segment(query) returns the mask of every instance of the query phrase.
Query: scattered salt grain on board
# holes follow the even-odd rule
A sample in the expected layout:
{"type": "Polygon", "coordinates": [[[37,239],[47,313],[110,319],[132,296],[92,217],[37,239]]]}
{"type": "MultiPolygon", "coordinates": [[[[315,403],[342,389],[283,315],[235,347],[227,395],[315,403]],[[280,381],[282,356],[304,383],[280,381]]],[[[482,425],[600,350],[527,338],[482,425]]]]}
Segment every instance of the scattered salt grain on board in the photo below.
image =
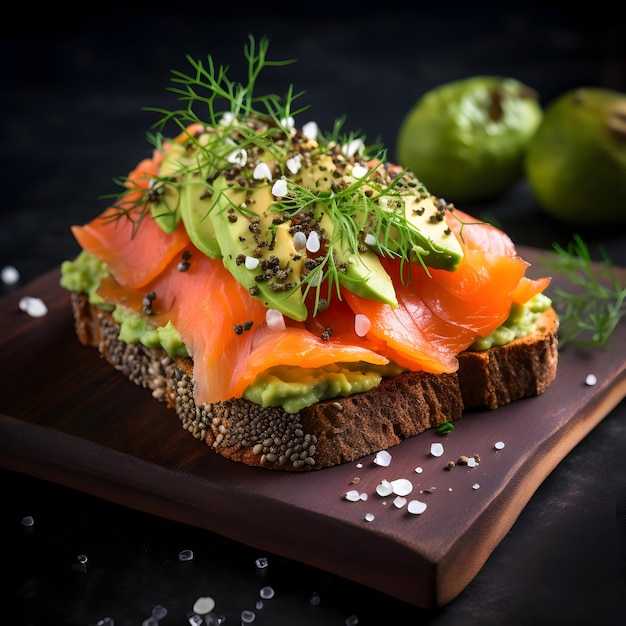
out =
{"type": "Polygon", "coordinates": [[[413,484],[407,479],[396,479],[391,482],[393,493],[399,496],[405,496],[409,494],[413,489],[413,484]]]}
{"type": "Polygon", "coordinates": [[[443,455],[444,449],[442,444],[440,443],[433,443],[431,446],[430,450],[430,454],[435,457],[440,457],[443,455]]]}
{"type": "Polygon", "coordinates": [[[47,306],[45,304],[40,298],[25,296],[20,299],[18,307],[32,317],[38,318],[45,316],[48,312],[47,306]]]}
{"type": "Polygon", "coordinates": [[[597,382],[597,377],[593,374],[588,374],[585,380],[585,384],[588,386],[594,386],[597,382]]]}
{"type": "Polygon", "coordinates": [[[423,513],[427,507],[426,503],[419,500],[413,500],[408,503],[407,509],[409,513],[418,515],[423,513]]]}
{"type": "Polygon", "coordinates": [[[472,489],[476,490],[480,488],[480,485],[478,483],[475,483],[472,485],[472,489]]]}
{"type": "Polygon", "coordinates": [[[356,490],[349,490],[345,495],[345,499],[352,502],[355,502],[360,500],[360,493],[356,490]]]}
{"type": "Polygon", "coordinates": [[[382,467],[387,467],[390,465],[392,458],[391,454],[387,451],[383,450],[384,451],[379,451],[376,455],[374,459],[374,463],[382,467]]]}
{"type": "Polygon", "coordinates": [[[414,473],[418,473],[418,474],[423,472],[423,468],[418,466],[419,467],[416,467],[414,471],[416,472],[414,473]]]}
{"type": "Polygon", "coordinates": [[[376,487],[376,492],[379,496],[384,497],[391,495],[393,492],[393,488],[392,483],[388,481],[383,479],[376,487]]]}
{"type": "Polygon", "coordinates": [[[372,513],[367,513],[365,516],[365,520],[369,522],[374,521],[375,517],[372,513]]]}
{"type": "Polygon", "coordinates": [[[394,499],[393,503],[396,508],[401,508],[405,505],[407,501],[405,497],[399,496],[398,496],[394,499]]]}
{"type": "Polygon", "coordinates": [[[494,447],[496,450],[500,450],[504,449],[505,445],[506,444],[502,441],[499,441],[494,444],[494,447]]]}

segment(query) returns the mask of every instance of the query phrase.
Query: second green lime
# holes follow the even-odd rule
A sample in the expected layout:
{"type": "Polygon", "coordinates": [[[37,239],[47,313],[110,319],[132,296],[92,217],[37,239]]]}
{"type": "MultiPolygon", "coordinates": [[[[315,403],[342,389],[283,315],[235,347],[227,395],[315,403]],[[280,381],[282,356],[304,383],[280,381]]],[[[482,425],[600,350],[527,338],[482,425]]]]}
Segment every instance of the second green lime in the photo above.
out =
{"type": "Polygon", "coordinates": [[[514,78],[494,76],[475,76],[438,86],[425,93],[409,112],[401,124],[397,139],[397,160],[399,164],[412,170],[432,193],[453,202],[483,200],[500,195],[523,175],[523,162],[526,146],[542,120],[543,113],[536,91],[514,78]]]}

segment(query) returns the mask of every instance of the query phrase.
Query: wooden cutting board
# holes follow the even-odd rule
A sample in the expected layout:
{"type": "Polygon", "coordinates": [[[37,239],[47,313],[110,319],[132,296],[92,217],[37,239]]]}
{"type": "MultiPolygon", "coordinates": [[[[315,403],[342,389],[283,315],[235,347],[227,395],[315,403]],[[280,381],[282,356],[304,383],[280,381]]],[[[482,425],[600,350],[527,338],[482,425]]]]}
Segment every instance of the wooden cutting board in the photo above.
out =
{"type": "MultiPolygon", "coordinates": [[[[392,460],[388,468],[374,464],[374,454],[358,462],[298,475],[248,467],[223,459],[182,429],[176,415],[110,368],[93,349],[82,347],[75,338],[68,293],[58,286],[59,272],[55,270],[0,300],[0,352],[2,359],[0,382],[0,466],[49,480],[126,506],[213,531],[240,542],[340,575],[425,609],[446,604],[466,587],[510,528],[542,481],[576,444],[626,396],[626,324],[622,322],[613,340],[614,349],[598,350],[565,349],[561,355],[557,380],[545,394],[490,412],[470,412],[457,422],[453,432],[441,437],[431,430],[390,449],[392,460]],[[420,499],[428,508],[417,516],[394,504],[394,497],[380,497],[375,491],[380,482],[408,478],[414,486],[406,500],[420,499]],[[41,297],[50,309],[47,316],[33,319],[18,309],[18,301],[24,295],[41,297]],[[446,470],[447,461],[477,454],[480,460],[475,467],[459,465],[446,470]],[[433,442],[443,443],[444,456],[434,458],[429,451],[433,442]],[[352,489],[368,498],[349,502],[344,495],[352,489]],[[584,384],[588,373],[597,376],[596,386],[584,384]],[[506,446],[498,451],[494,444],[501,441],[506,446]]],[[[539,251],[524,248],[522,255],[537,264],[539,251]]]]}

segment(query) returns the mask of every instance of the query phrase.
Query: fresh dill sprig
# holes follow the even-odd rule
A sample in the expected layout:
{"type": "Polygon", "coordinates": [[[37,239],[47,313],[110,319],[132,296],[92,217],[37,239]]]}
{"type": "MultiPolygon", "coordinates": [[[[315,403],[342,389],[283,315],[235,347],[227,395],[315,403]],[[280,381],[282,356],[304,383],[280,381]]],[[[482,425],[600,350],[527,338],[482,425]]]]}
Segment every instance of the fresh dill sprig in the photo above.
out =
{"type": "Polygon", "coordinates": [[[236,117],[247,118],[255,116],[272,119],[280,128],[282,121],[302,112],[308,107],[294,109],[294,103],[304,92],[295,93],[291,86],[283,98],[273,94],[257,96],[255,90],[259,76],[264,69],[271,67],[280,67],[294,63],[295,59],[272,61],[268,59],[269,40],[264,37],[257,44],[253,36],[249,36],[249,43],[244,46],[244,55],[248,63],[247,82],[242,83],[231,80],[228,75],[230,68],[226,66],[216,66],[213,57],[209,54],[206,64],[188,55],[185,57],[195,72],[187,73],[177,70],[172,70],[172,82],[174,86],[167,89],[178,96],[179,101],[187,103],[186,108],[171,110],[147,106],[144,110],[163,114],[153,127],[163,128],[169,121],[173,121],[183,130],[190,125],[195,123],[217,127],[223,115],[229,113],[236,117]],[[199,108],[205,109],[200,112],[195,111],[199,108]]]}
{"type": "Polygon", "coordinates": [[[552,245],[556,253],[543,261],[546,266],[555,272],[564,275],[572,284],[575,289],[569,290],[557,287],[551,296],[560,318],[559,341],[561,346],[569,344],[585,347],[603,347],[607,345],[621,319],[626,313],[626,287],[622,286],[618,277],[612,267],[612,263],[605,250],[601,248],[602,261],[594,262],[591,257],[588,246],[579,235],[574,235],[573,240],[565,248],[558,244],[552,245]]]}

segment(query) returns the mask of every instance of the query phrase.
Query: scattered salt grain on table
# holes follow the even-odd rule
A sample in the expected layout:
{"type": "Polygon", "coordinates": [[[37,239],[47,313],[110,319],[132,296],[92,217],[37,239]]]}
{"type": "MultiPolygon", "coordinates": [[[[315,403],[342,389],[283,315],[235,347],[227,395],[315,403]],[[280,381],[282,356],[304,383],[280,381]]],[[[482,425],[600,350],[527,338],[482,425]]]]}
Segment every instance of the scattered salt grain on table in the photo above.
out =
{"type": "Polygon", "coordinates": [[[502,441],[499,441],[494,444],[494,448],[498,450],[500,450],[504,449],[505,445],[506,444],[502,441]]]}
{"type": "Polygon", "coordinates": [[[192,550],[186,549],[180,552],[178,556],[179,561],[189,561],[193,560],[194,556],[194,554],[192,550]]]}
{"type": "Polygon", "coordinates": [[[0,276],[3,283],[7,285],[12,285],[16,284],[19,280],[20,276],[18,270],[14,266],[8,265],[2,268],[0,276]]]}
{"type": "Polygon", "coordinates": [[[270,586],[265,586],[260,589],[259,594],[262,599],[271,599],[274,597],[275,593],[274,589],[270,586]]]}
{"type": "Polygon", "coordinates": [[[215,605],[215,601],[212,597],[208,596],[203,596],[198,598],[194,604],[192,609],[194,613],[200,615],[204,615],[210,613],[214,609],[215,605]]]}
{"type": "Polygon", "coordinates": [[[402,478],[391,481],[392,490],[395,495],[401,496],[405,496],[409,494],[413,489],[413,484],[407,479],[402,478]]]}
{"type": "Polygon", "coordinates": [[[594,386],[597,382],[597,377],[593,374],[588,374],[585,380],[585,384],[588,386],[594,386]]]}

